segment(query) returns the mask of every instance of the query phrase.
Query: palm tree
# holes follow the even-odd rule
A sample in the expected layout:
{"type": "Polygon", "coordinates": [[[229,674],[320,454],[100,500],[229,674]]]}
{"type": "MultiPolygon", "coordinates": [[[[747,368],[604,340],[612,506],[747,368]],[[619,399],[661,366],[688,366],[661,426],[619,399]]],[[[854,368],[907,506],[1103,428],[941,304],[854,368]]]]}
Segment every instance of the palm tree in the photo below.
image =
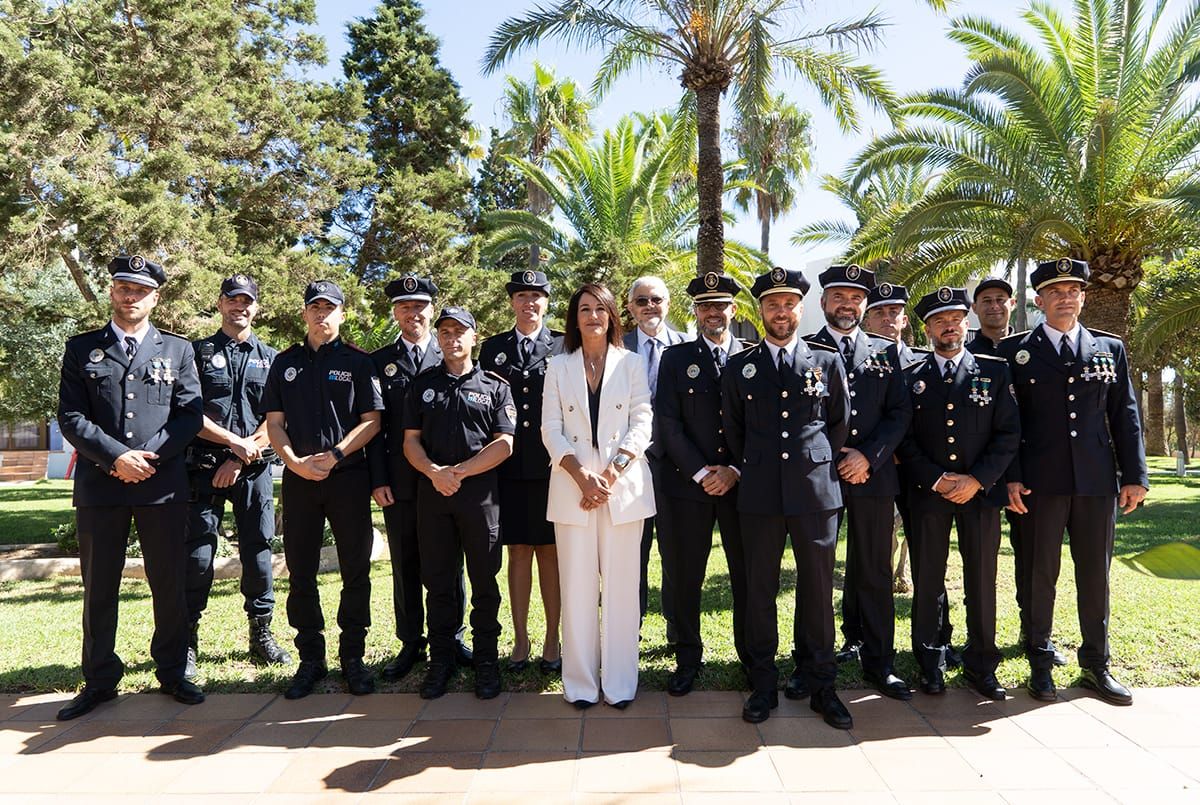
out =
{"type": "Polygon", "coordinates": [[[983,18],[967,17],[953,20],[949,37],[963,45],[973,62],[960,89],[938,89],[908,98],[900,108],[910,125],[878,138],[854,161],[851,184],[857,187],[881,170],[917,163],[942,172],[941,180],[898,222],[894,242],[897,251],[915,250],[914,276],[995,262],[1067,255],[1090,262],[1093,276],[1083,317],[1090,325],[1127,335],[1131,294],[1143,277],[1142,261],[1194,236],[1200,202],[1200,166],[1194,151],[1200,140],[1200,106],[1193,97],[1200,72],[1200,2],[1193,0],[1169,30],[1160,30],[1166,3],[1159,2],[1148,15],[1141,0],[1080,0],[1069,22],[1048,4],[1036,3],[1023,15],[1039,37],[1037,44],[983,18]]]}
{"type": "MultiPolygon", "coordinates": [[[[841,46],[869,47],[877,41],[885,21],[875,12],[860,19],[794,34],[780,32],[781,21],[787,18],[795,0],[563,0],[502,22],[493,35],[483,61],[483,72],[492,73],[516,53],[547,38],[557,37],[569,44],[603,48],[605,54],[591,91],[600,98],[620,77],[639,67],[667,64],[679,68],[681,85],[694,97],[698,160],[698,273],[723,270],[724,221],[721,204],[725,177],[720,150],[720,98],[732,87],[736,115],[746,120],[764,109],[778,68],[813,85],[845,131],[858,128],[857,98],[861,98],[880,109],[891,110],[895,98],[877,68],[857,63],[841,46]],[[819,48],[821,41],[833,46],[832,51],[819,48]]],[[[947,0],[926,0],[932,6],[943,9],[947,0]]]]}
{"type": "MultiPolygon", "coordinates": [[[[523,82],[511,75],[507,79],[502,100],[511,126],[503,135],[507,153],[525,158],[541,167],[546,152],[559,141],[559,130],[587,132],[591,104],[585,93],[570,79],[559,80],[551,70],[535,62],[533,78],[528,82],[523,82]]],[[[536,215],[544,215],[550,211],[548,198],[535,183],[527,180],[527,200],[530,211],[536,215]]],[[[539,247],[533,244],[530,249],[530,268],[540,269],[539,247]]]]}
{"type": "Polygon", "coordinates": [[[739,166],[730,174],[733,178],[753,183],[756,187],[739,189],[735,196],[735,202],[740,209],[748,211],[752,203],[761,229],[759,250],[769,254],[770,229],[773,221],[793,207],[796,199],[796,187],[812,168],[812,123],[810,114],[802,111],[781,94],[773,97],[761,113],[748,118],[740,118],[730,134],[738,150],[739,166]]]}
{"type": "MultiPolygon", "coordinates": [[[[562,145],[547,152],[546,161],[553,172],[526,159],[510,158],[523,174],[550,198],[558,212],[551,221],[523,210],[498,210],[485,217],[491,233],[481,246],[484,258],[498,259],[511,250],[538,246],[548,257],[547,272],[568,287],[583,281],[600,281],[615,287],[626,287],[638,274],[653,273],[664,277],[675,295],[695,272],[696,250],[693,236],[698,206],[694,179],[682,184],[676,180],[679,163],[687,157],[686,125],[666,115],[654,126],[629,115],[592,143],[576,132],[561,131],[562,145]]],[[[747,282],[766,265],[757,252],[732,242],[727,248],[727,269],[747,282]]]]}

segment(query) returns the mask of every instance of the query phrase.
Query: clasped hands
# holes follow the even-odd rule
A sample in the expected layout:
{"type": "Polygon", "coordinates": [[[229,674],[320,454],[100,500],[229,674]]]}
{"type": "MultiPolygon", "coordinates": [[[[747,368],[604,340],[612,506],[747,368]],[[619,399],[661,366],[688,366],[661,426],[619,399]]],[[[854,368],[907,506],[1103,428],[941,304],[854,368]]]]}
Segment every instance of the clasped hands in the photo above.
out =
{"type": "Polygon", "coordinates": [[[971,475],[951,472],[945,472],[932,486],[933,491],[941,494],[944,499],[956,504],[964,504],[970,501],[983,486],[971,475]]]}
{"type": "Polygon", "coordinates": [[[837,469],[840,479],[850,484],[863,484],[870,478],[870,463],[862,452],[850,447],[842,447],[841,456],[837,464],[837,469]]]}
{"type": "Polygon", "coordinates": [[[116,458],[109,474],[128,484],[138,483],[147,479],[155,474],[156,469],[150,462],[159,458],[157,454],[150,451],[140,450],[129,450],[116,458]]]}
{"type": "Polygon", "coordinates": [[[252,438],[236,438],[230,442],[229,447],[235,458],[228,459],[219,467],[213,477],[212,486],[218,489],[227,488],[233,486],[239,478],[243,465],[253,463],[261,458],[263,448],[256,443],[252,438]]]}
{"type": "Polygon", "coordinates": [[[699,481],[706,494],[717,496],[725,495],[739,482],[739,476],[731,467],[723,465],[708,465],[704,468],[708,473],[699,481]]]}
{"type": "Polygon", "coordinates": [[[580,504],[581,508],[587,511],[598,508],[608,502],[618,475],[617,471],[610,464],[603,472],[598,474],[582,467],[575,479],[582,493],[580,504]]]}
{"type": "Polygon", "coordinates": [[[289,464],[289,468],[298,475],[309,480],[318,481],[326,479],[339,460],[329,451],[324,451],[320,453],[299,457],[293,462],[289,464]]]}

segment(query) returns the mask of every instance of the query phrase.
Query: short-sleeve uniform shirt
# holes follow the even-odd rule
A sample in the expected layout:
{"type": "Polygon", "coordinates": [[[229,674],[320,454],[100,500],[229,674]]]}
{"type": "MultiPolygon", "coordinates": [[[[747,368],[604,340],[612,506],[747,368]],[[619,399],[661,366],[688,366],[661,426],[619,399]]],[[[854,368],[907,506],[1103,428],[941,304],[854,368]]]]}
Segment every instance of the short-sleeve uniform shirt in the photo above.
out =
{"type": "Polygon", "coordinates": [[[501,378],[474,365],[470,371],[460,377],[450,374],[443,364],[422,373],[415,379],[405,399],[404,429],[421,431],[421,443],[431,461],[441,465],[453,465],[471,458],[490,442],[495,434],[514,434],[517,414],[508,383],[501,378]]]}
{"type": "Polygon", "coordinates": [[[253,333],[243,342],[236,341],[219,330],[215,335],[193,342],[204,402],[204,413],[211,420],[239,436],[246,437],[255,432],[263,418],[260,410],[270,368],[277,355],[276,349],[262,343],[253,333]]]}

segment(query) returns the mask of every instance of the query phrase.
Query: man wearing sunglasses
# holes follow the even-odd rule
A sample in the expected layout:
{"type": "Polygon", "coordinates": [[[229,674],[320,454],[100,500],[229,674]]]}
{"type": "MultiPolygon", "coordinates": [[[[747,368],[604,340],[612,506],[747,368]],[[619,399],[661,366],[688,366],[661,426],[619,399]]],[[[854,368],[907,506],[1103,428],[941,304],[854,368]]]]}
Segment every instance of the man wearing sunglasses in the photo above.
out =
{"type": "MultiPolygon", "coordinates": [[[[670,298],[665,282],[657,276],[643,276],[634,281],[628,293],[627,309],[637,328],[624,336],[624,348],[638,353],[646,359],[652,407],[655,401],[660,360],[665,348],[688,340],[686,335],[667,326],[670,298]]],[[[667,569],[672,566],[670,544],[664,545],[662,538],[669,530],[664,527],[659,530],[659,551],[663,569],[661,596],[663,614],[667,624],[667,643],[673,643],[675,639],[673,600],[674,592],[667,569]]],[[[647,568],[656,526],[656,517],[645,519],[641,545],[641,562],[639,596],[641,617],[646,615],[648,596],[647,568]]],[[[659,473],[664,450],[661,440],[655,438],[646,453],[649,462],[656,491],[661,488],[659,473]]]]}

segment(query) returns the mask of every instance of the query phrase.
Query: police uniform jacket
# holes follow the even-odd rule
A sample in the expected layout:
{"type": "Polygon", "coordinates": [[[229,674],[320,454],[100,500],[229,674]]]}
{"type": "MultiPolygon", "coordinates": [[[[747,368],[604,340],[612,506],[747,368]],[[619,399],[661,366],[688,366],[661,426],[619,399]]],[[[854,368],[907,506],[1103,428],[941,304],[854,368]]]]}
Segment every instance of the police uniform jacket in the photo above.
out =
{"type": "Polygon", "coordinates": [[[782,378],[765,342],[731,357],[722,376],[722,419],[733,464],[739,468],[742,476],[738,485],[738,509],[745,513],[768,515],[797,515],[841,508],[843,502],[835,460],[849,433],[850,400],[841,358],[836,352],[797,339],[792,372],[782,378]]]}
{"type": "Polygon", "coordinates": [[[1009,361],[1020,408],[1022,429],[1019,458],[1013,462],[1008,478],[1040,494],[1098,496],[1117,494],[1119,484],[1149,485],[1138,410],[1123,342],[1115,335],[1081,326],[1076,361],[1067,368],[1041,325],[1029,331],[1010,336],[1000,342],[999,351],[1009,361]]]}
{"type": "MultiPolygon", "coordinates": [[[[692,478],[705,467],[712,465],[731,465],[733,461],[725,438],[722,416],[721,380],[708,340],[698,336],[694,341],[681,343],[666,349],[661,358],[654,417],[654,438],[666,455],[659,481],[669,496],[706,502],[712,497],[692,478]]],[[[729,357],[751,346],[734,337],[730,342],[729,357]]]]}
{"type": "MultiPolygon", "coordinates": [[[[843,484],[843,492],[856,497],[876,496],[891,497],[899,493],[899,482],[893,455],[911,422],[912,412],[908,392],[903,379],[898,349],[895,343],[881,337],[867,334],[860,329],[854,342],[854,355],[846,373],[851,398],[849,429],[846,446],[859,450],[870,462],[870,474],[867,481],[861,484],[843,484]]],[[[841,352],[840,345],[826,327],[806,339],[841,352]]]]}
{"type": "MultiPolygon", "coordinates": [[[[278,353],[275,349],[265,344],[252,334],[243,342],[236,341],[222,331],[218,331],[214,336],[193,342],[204,404],[204,414],[212,421],[241,437],[248,437],[256,431],[263,419],[260,408],[270,368],[278,353]]],[[[223,451],[224,447],[197,437],[196,446],[223,451]]]]}
{"type": "MultiPolygon", "coordinates": [[[[965,345],[967,349],[974,354],[981,355],[999,356],[998,344],[992,341],[990,337],[982,334],[981,330],[973,328],[968,330],[967,340],[965,345]]],[[[1009,335],[1013,331],[1009,327],[1009,335]]]]}
{"type": "Polygon", "coordinates": [[[517,414],[517,424],[512,455],[497,468],[501,477],[524,480],[544,480],[550,477],[550,461],[540,435],[542,400],[546,368],[550,357],[561,352],[563,334],[543,327],[534,342],[528,365],[524,365],[515,329],[488,338],[481,346],[479,362],[483,367],[505,379],[509,384],[512,398],[517,414]]]}
{"type": "Polygon", "coordinates": [[[918,494],[924,503],[953,508],[955,504],[946,501],[931,488],[944,472],[970,474],[983,486],[979,492],[990,504],[999,507],[1008,505],[1004,474],[1016,453],[1021,436],[1021,423],[1016,400],[1011,390],[1011,376],[1005,361],[987,356],[975,356],[964,350],[958,359],[953,382],[945,383],[932,352],[904,370],[914,410],[912,424],[898,451],[914,496],[918,494]]]}
{"type": "Polygon", "coordinates": [[[368,444],[367,451],[370,463],[372,489],[390,485],[397,500],[415,500],[419,474],[409,463],[403,452],[404,402],[408,390],[417,375],[442,363],[442,353],[435,336],[430,338],[427,350],[422,354],[420,366],[415,365],[407,343],[399,336],[394,343],[376,350],[371,356],[381,382],[385,410],[381,420],[381,433],[368,444]]]}
{"type": "MultiPolygon", "coordinates": [[[[261,406],[263,414],[276,411],[284,413],[286,430],[294,451],[298,456],[311,455],[331,449],[360,423],[362,415],[384,409],[380,386],[371,358],[367,353],[337,338],[314,351],[306,342],[298,343],[278,355],[270,370],[261,406]]],[[[337,465],[339,470],[365,461],[365,450],[348,455],[337,465]]]]}
{"type": "Polygon", "coordinates": [[[471,458],[491,442],[497,433],[512,435],[515,431],[516,412],[507,381],[475,364],[462,377],[448,373],[444,364],[424,372],[415,379],[405,399],[404,430],[421,430],[421,443],[429,459],[436,464],[445,466],[457,464],[471,458]]]}
{"type": "MultiPolygon", "coordinates": [[[[663,349],[659,364],[659,376],[661,376],[661,363],[662,357],[670,346],[686,342],[690,339],[688,334],[677,331],[667,326],[664,330],[663,337],[668,347],[663,349]]],[[[657,433],[657,423],[652,426],[653,433],[651,442],[645,451],[648,457],[657,461],[665,455],[665,447],[657,433]]],[[[647,359],[644,348],[639,350],[639,328],[635,326],[633,330],[623,336],[623,344],[625,349],[647,359]]],[[[657,396],[652,399],[652,405],[657,405],[657,396]]],[[[655,395],[657,395],[657,384],[655,385],[655,395]]]]}
{"type": "Polygon", "coordinates": [[[183,452],[202,426],[202,401],[192,345],[185,339],[150,326],[131,362],[111,325],[68,339],[62,362],[58,418],[64,437],[79,451],[72,499],[76,506],[152,505],[188,501],[188,482],[183,452]],[[156,453],[155,474],[140,483],[128,484],[110,474],[117,457],[133,449],[156,453]]]}

